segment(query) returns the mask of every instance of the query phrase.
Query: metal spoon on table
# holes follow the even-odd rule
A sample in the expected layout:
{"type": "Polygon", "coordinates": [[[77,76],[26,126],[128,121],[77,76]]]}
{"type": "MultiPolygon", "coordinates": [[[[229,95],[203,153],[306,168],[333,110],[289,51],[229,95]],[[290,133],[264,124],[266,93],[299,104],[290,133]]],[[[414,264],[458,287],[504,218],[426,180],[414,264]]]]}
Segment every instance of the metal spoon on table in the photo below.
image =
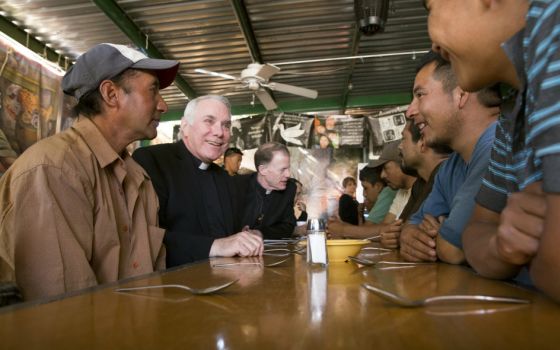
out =
{"type": "Polygon", "coordinates": [[[263,255],[268,256],[280,256],[278,257],[288,256],[293,253],[294,254],[302,254],[303,251],[306,250],[306,247],[303,247],[299,248],[295,248],[291,249],[287,248],[279,248],[265,249],[263,253],[263,255]]]}
{"type": "Polygon", "coordinates": [[[239,262],[225,263],[219,263],[210,265],[214,268],[228,267],[244,265],[260,265],[266,267],[272,267],[277,266],[285,262],[291,258],[289,257],[273,262],[264,264],[260,262],[242,262],[244,261],[239,262]]]}
{"type": "Polygon", "coordinates": [[[525,304],[530,304],[529,300],[513,297],[494,296],[482,295],[449,295],[430,297],[422,299],[411,300],[365,283],[361,285],[362,287],[384,299],[402,307],[419,307],[431,304],[445,302],[487,302],[502,303],[525,304]]]}
{"type": "Polygon", "coordinates": [[[170,284],[147,286],[135,287],[119,288],[115,289],[115,292],[127,292],[134,291],[151,289],[168,288],[176,288],[185,290],[193,294],[198,295],[202,295],[215,293],[224,289],[232,285],[239,280],[235,280],[220,285],[212,286],[204,288],[195,288],[184,285],[178,284],[170,284]]]}
{"type": "Polygon", "coordinates": [[[410,262],[388,261],[374,261],[364,258],[357,257],[355,256],[348,256],[347,258],[352,261],[358,264],[366,266],[387,265],[403,265],[407,266],[422,265],[432,265],[435,263],[429,262],[410,262]]]}

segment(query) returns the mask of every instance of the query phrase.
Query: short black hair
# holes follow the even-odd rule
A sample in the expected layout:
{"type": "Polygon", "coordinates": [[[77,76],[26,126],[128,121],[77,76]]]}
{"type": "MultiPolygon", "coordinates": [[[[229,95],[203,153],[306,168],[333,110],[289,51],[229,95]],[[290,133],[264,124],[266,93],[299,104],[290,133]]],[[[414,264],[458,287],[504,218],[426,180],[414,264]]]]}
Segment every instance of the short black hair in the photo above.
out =
{"type": "Polygon", "coordinates": [[[368,182],[373,185],[379,182],[383,183],[382,179],[381,178],[381,167],[377,167],[373,168],[373,167],[366,166],[360,171],[359,176],[359,180],[363,182],[365,181],[368,182]]]}
{"type": "Polygon", "coordinates": [[[434,78],[442,82],[443,89],[446,93],[450,93],[458,84],[457,83],[456,77],[452,69],[450,62],[447,61],[437,53],[431,50],[421,57],[419,62],[416,68],[416,74],[425,67],[432,63],[436,64],[435,65],[434,74],[434,78]]]}
{"type": "Polygon", "coordinates": [[[483,106],[488,107],[500,107],[503,101],[503,97],[500,83],[496,84],[479,90],[477,96],[478,100],[483,106]]]}
{"type": "Polygon", "coordinates": [[[224,157],[228,157],[235,154],[243,155],[243,153],[239,148],[233,147],[231,147],[227,149],[224,154],[224,157]]]}
{"type": "Polygon", "coordinates": [[[421,132],[419,128],[415,123],[414,120],[410,119],[409,121],[408,119],[405,127],[410,133],[412,137],[412,141],[416,144],[420,140],[422,136],[421,132]]]}
{"type": "MultiPolygon", "coordinates": [[[[442,82],[443,90],[447,93],[451,93],[458,85],[456,76],[449,61],[447,61],[440,55],[432,50],[429,51],[429,52],[422,56],[416,70],[417,73],[426,66],[434,62],[435,66],[433,75],[435,79],[442,82]]],[[[498,107],[502,104],[502,96],[500,86],[500,84],[496,84],[477,91],[477,99],[480,104],[487,108],[498,107]]]]}

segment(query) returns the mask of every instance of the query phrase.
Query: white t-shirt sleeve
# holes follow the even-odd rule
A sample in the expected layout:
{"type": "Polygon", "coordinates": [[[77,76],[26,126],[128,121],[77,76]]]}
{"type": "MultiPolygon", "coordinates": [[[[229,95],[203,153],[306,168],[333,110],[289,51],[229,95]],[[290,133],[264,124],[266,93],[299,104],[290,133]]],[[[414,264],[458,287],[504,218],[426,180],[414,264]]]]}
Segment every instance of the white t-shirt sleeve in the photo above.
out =
{"type": "Polygon", "coordinates": [[[395,215],[396,219],[399,219],[402,212],[407,203],[409,198],[411,194],[411,189],[399,189],[395,197],[389,210],[389,213],[395,215]]]}

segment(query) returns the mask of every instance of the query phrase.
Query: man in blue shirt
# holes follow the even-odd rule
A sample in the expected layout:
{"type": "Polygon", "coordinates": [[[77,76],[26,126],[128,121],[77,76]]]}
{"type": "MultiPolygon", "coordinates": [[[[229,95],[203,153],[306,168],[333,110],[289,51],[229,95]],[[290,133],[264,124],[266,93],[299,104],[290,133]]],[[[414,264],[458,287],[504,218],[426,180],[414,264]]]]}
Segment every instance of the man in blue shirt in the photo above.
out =
{"type": "Polygon", "coordinates": [[[437,175],[431,192],[417,213],[414,214],[402,231],[400,238],[402,257],[411,261],[434,261],[438,258],[443,261],[458,264],[464,261],[461,238],[465,226],[474,206],[474,198],[479,189],[482,175],[487,167],[501,100],[497,89],[485,89],[471,94],[458,87],[450,64],[435,53],[431,52],[423,57],[414,82],[413,99],[407,111],[407,117],[412,119],[420,129],[427,145],[447,145],[454,151],[448,160],[443,163],[437,175]]]}
{"type": "Polygon", "coordinates": [[[468,90],[473,90],[499,82],[507,83],[518,90],[514,108],[500,119],[492,152],[490,165],[477,198],[477,205],[464,237],[465,250],[468,262],[482,275],[494,278],[509,278],[517,276],[528,283],[528,279],[518,275],[528,271],[536,286],[554,298],[560,301],[560,255],[556,252],[560,241],[560,182],[557,177],[560,172],[560,106],[558,99],[560,92],[560,55],[559,44],[560,1],[528,0],[486,1],[430,0],[425,2],[430,12],[429,28],[434,48],[450,60],[457,74],[460,86],[468,90]]]}

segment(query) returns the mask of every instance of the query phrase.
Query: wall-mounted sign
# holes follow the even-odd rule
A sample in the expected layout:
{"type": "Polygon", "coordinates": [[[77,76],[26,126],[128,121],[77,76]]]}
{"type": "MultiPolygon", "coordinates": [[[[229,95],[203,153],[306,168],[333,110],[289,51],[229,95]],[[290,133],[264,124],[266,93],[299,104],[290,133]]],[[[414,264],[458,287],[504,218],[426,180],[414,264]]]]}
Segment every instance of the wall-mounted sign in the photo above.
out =
{"type": "Polygon", "coordinates": [[[242,150],[256,148],[260,145],[267,142],[269,138],[266,123],[266,119],[264,115],[258,115],[250,117],[234,120],[232,121],[230,145],[238,148],[242,150]]]}
{"type": "Polygon", "coordinates": [[[344,115],[331,115],[329,116],[317,116],[314,120],[313,143],[312,142],[314,148],[328,148],[351,147],[363,147],[364,143],[364,117],[355,117],[344,115]]]}
{"type": "Polygon", "coordinates": [[[313,118],[303,115],[294,115],[282,113],[281,114],[269,116],[271,136],[272,134],[271,140],[285,144],[289,146],[295,146],[307,148],[309,147],[309,139],[313,122],[313,118]]]}

